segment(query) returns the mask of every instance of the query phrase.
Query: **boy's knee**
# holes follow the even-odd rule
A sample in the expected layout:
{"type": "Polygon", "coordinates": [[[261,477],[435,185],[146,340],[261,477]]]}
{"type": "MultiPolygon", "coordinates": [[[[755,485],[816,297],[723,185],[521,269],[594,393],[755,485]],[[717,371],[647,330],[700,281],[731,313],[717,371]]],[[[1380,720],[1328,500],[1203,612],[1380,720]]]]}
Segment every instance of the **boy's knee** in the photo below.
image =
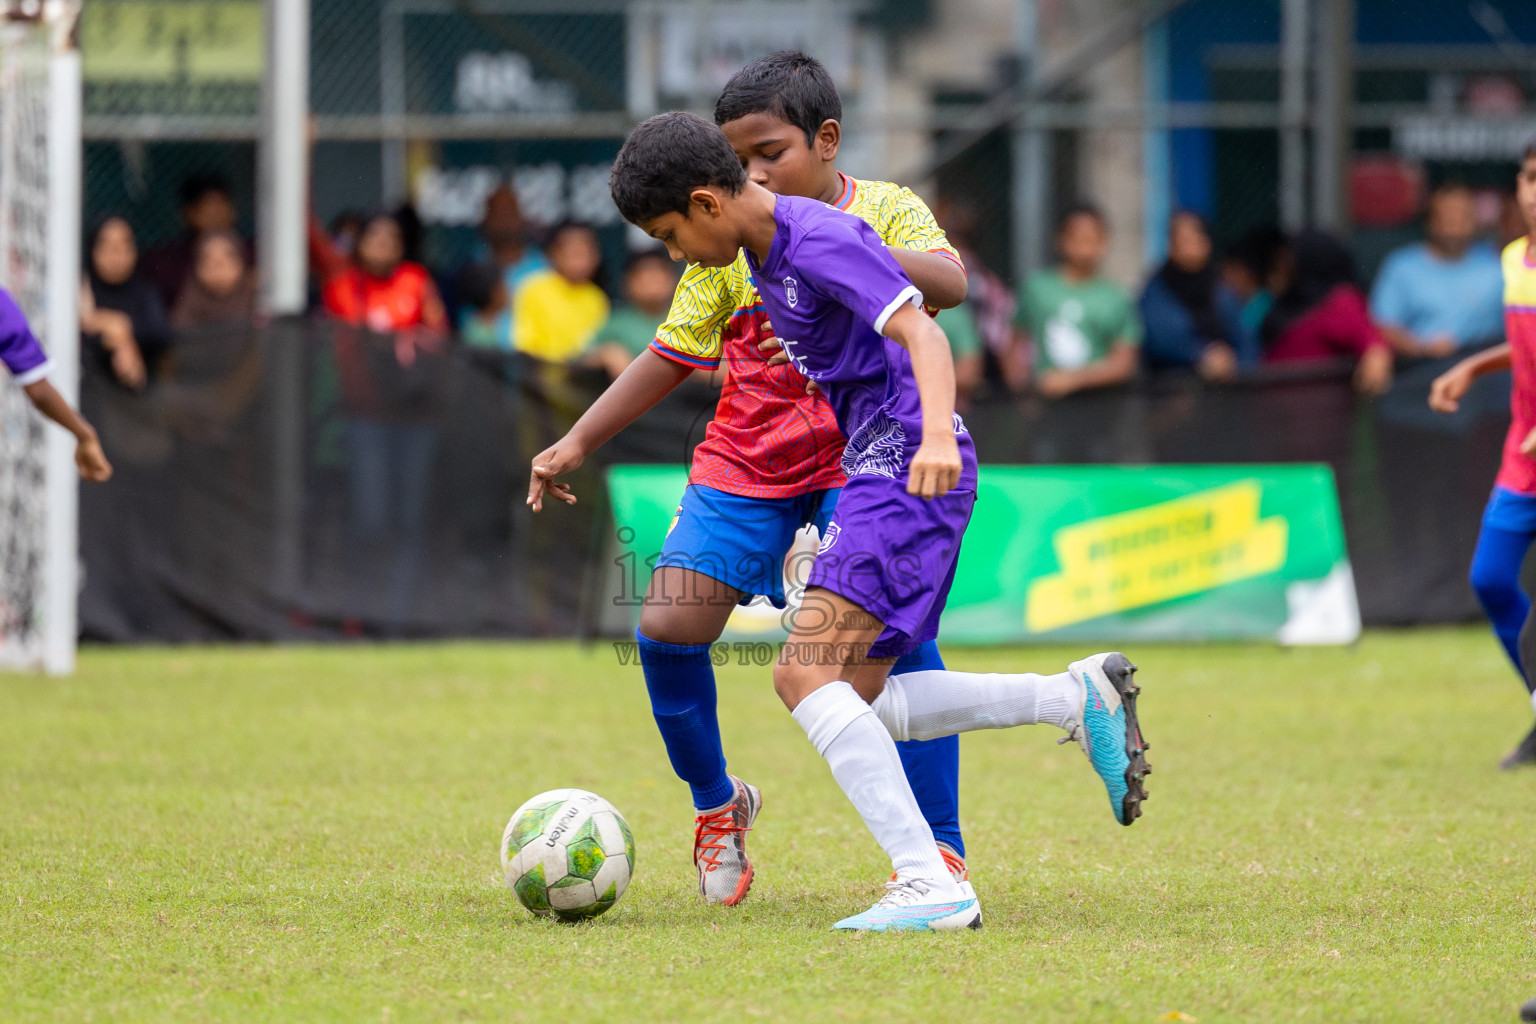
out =
{"type": "Polygon", "coordinates": [[[685,614],[688,609],[675,605],[649,602],[642,606],[639,624],[639,630],[645,637],[655,641],[682,646],[690,646],[712,643],[719,638],[719,634],[710,635],[710,630],[701,622],[699,616],[685,614]]]}
{"type": "Polygon", "coordinates": [[[1470,583],[1476,593],[1485,604],[1501,604],[1514,599],[1519,590],[1518,575],[1499,565],[1474,562],[1470,575],[1470,583]]]}
{"type": "Polygon", "coordinates": [[[775,692],[792,712],[803,699],[816,689],[816,681],[811,678],[807,667],[791,662],[781,661],[774,666],[773,681],[775,692]]]}

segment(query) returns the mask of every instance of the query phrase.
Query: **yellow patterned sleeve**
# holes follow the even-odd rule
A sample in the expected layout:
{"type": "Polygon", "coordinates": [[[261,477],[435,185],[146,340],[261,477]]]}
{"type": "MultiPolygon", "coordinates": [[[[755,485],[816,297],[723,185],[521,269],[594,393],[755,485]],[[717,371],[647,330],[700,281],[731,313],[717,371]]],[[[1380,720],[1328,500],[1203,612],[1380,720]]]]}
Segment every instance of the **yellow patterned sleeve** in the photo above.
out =
{"type": "Polygon", "coordinates": [[[879,224],[875,225],[884,241],[890,246],[926,252],[935,252],[948,256],[964,269],[958,252],[950,242],[924,201],[908,188],[889,185],[889,192],[883,199],[879,224]]]}
{"type": "Polygon", "coordinates": [[[659,327],[650,347],[664,357],[694,368],[713,369],[718,366],[722,351],[722,331],[737,307],[736,268],[707,268],[690,264],[679,282],[667,317],[659,327]]]}

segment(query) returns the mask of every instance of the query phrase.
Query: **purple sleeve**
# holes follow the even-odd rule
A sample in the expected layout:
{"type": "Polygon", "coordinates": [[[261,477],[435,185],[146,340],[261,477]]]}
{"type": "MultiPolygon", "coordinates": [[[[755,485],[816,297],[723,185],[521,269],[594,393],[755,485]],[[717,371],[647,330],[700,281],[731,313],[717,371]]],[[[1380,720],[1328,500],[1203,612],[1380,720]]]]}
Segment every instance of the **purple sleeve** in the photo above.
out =
{"type": "Polygon", "coordinates": [[[849,309],[881,333],[891,315],[907,303],[921,304],[922,295],[896,261],[887,251],[878,234],[862,219],[837,211],[827,210],[827,215],[815,219],[797,245],[793,262],[807,283],[849,309]]]}
{"type": "Polygon", "coordinates": [[[0,289],[0,359],[20,385],[28,385],[43,379],[51,369],[51,363],[26,321],[21,311],[7,291],[0,289]]]}

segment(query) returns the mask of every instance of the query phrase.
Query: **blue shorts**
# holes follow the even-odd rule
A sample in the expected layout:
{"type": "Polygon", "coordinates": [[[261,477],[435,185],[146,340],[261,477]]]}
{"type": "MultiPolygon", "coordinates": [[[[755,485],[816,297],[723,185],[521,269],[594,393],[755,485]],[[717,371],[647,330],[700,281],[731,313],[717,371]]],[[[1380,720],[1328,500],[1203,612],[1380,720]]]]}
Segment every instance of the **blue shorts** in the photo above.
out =
{"type": "Polygon", "coordinates": [[[1516,533],[1536,533],[1536,496],[1524,495],[1496,485],[1483,514],[1483,524],[1493,528],[1516,533]]]}
{"type": "Polygon", "coordinates": [[[786,606],[783,584],[784,560],[798,530],[813,523],[824,536],[841,489],[826,489],[788,498],[750,498],[699,485],[688,484],[655,566],[673,566],[693,570],[743,592],[742,605],[757,595],[766,596],[778,609],[786,606]]]}

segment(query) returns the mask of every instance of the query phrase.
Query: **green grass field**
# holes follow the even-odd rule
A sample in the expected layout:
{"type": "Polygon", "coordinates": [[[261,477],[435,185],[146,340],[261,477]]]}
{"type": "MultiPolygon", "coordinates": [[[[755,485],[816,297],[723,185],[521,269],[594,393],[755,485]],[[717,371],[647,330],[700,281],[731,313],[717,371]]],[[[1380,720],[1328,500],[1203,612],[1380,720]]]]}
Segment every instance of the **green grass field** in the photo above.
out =
{"type": "MultiPolygon", "coordinates": [[[[829,933],[828,924],[871,903],[887,873],[880,853],[757,667],[721,670],[722,710],[732,768],[763,787],[767,806],[751,841],[760,869],[752,896],[735,911],[703,906],[692,890],[690,803],[666,764],[636,668],[618,668],[612,651],[554,644],[199,650],[87,650],[72,681],[0,676],[0,1019],[91,1021],[989,1020],[1154,1022],[1175,1011],[1202,1021],[1505,1021],[1536,989],[1536,845],[1529,842],[1536,775],[1494,769],[1532,717],[1519,686],[1485,629],[1370,634],[1356,649],[1283,651],[1267,646],[1132,649],[1142,668],[1144,719],[1155,767],[1146,818],[1121,829],[1082,754],[1045,727],[964,738],[964,809],[972,872],[987,918],[981,933],[867,936],[829,933]],[[507,816],[533,792],[569,784],[599,791],[625,812],[638,841],[637,877],[617,909],[589,926],[535,920],[501,883],[497,847],[507,816]]],[[[1069,651],[950,651],[955,668],[1059,671],[1069,651]]]]}

